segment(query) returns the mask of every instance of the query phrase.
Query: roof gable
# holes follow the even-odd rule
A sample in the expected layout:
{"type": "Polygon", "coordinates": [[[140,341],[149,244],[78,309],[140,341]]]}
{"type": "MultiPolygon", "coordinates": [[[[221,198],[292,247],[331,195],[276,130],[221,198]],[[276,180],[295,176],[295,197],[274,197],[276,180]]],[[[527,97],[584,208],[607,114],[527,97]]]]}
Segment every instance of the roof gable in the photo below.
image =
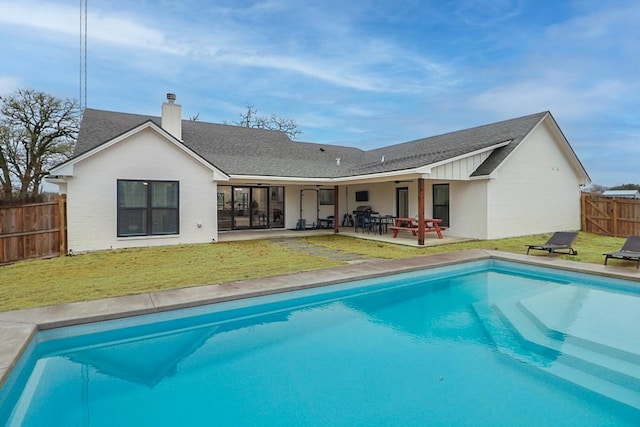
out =
{"type": "Polygon", "coordinates": [[[508,145],[492,152],[491,154],[474,172],[470,177],[482,177],[491,175],[501,166],[518,147],[538,126],[545,125],[562,153],[582,180],[586,182],[590,181],[589,176],[554,119],[550,112],[544,112],[516,119],[515,127],[522,127],[519,133],[521,136],[508,145]]]}
{"type": "MultiPolygon", "coordinates": [[[[131,137],[144,131],[151,130],[167,142],[173,144],[188,156],[191,157],[206,168],[212,171],[215,180],[228,180],[229,178],[226,174],[197,153],[179,141],[151,120],[148,120],[132,128],[91,148],[88,148],[80,154],[76,155],[69,160],[55,167],[50,171],[50,175],[67,176],[73,176],[74,172],[74,165],[90,157],[97,155],[102,151],[121,143],[131,137]]],[[[114,132],[118,130],[112,127],[107,130],[114,132]]],[[[79,148],[76,146],[76,152],[79,148]]]]}

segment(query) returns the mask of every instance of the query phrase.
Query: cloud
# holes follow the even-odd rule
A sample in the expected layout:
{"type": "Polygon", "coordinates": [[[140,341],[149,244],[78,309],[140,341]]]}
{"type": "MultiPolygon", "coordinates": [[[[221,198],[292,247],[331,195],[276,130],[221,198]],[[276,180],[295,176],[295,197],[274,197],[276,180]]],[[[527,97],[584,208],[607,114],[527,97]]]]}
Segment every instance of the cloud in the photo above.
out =
{"type": "Polygon", "coordinates": [[[618,126],[621,121],[621,113],[625,111],[636,111],[638,107],[637,97],[633,95],[640,89],[640,78],[635,71],[640,65],[640,57],[629,49],[639,49],[635,41],[640,35],[640,30],[636,22],[640,19],[640,5],[619,3],[613,3],[586,10],[572,10],[571,18],[544,28],[533,47],[511,56],[495,67],[482,69],[478,76],[482,85],[471,89],[470,104],[474,109],[492,111],[497,117],[506,117],[539,111],[550,110],[556,116],[574,122],[592,123],[596,121],[602,124],[607,116],[608,126],[618,126]]]}
{"type": "Polygon", "coordinates": [[[509,84],[496,86],[481,92],[471,98],[468,103],[480,110],[493,111],[498,116],[520,115],[549,110],[556,114],[560,113],[565,117],[577,120],[592,115],[600,114],[608,111],[617,98],[625,93],[625,86],[622,82],[610,81],[602,81],[592,82],[588,87],[582,87],[570,84],[570,82],[550,81],[546,79],[530,79],[514,82],[509,84]]]}
{"type": "Polygon", "coordinates": [[[520,14],[522,10],[522,0],[458,0],[453,2],[454,10],[454,15],[459,20],[469,25],[483,27],[491,27],[511,19],[520,14]]]}
{"type": "MultiPolygon", "coordinates": [[[[89,3],[89,100],[91,107],[156,114],[155,99],[167,91],[177,92],[187,115],[200,113],[203,121],[234,120],[247,101],[263,111],[298,120],[306,140],[354,143],[363,148],[441,133],[550,109],[575,149],[589,163],[598,161],[598,151],[604,144],[620,159],[618,170],[635,171],[636,165],[624,166],[624,160],[637,156],[637,138],[640,80],[636,70],[640,68],[640,4],[634,0],[562,2],[546,2],[544,7],[531,0],[464,0],[444,2],[418,0],[362,2],[327,1],[301,3],[295,0],[220,1],[188,0],[114,0],[89,3]]],[[[79,16],[78,3],[67,0],[0,0],[0,43],[5,61],[0,79],[0,94],[27,85],[68,96],[77,90],[79,16]]]]}
{"type": "MultiPolygon", "coordinates": [[[[268,2],[255,6],[249,11],[243,9],[245,22],[237,22],[239,10],[227,10],[219,14],[215,26],[208,25],[206,29],[198,22],[190,24],[186,15],[173,15],[170,20],[165,17],[156,21],[157,25],[166,24],[162,29],[147,25],[136,16],[102,9],[98,6],[90,7],[88,14],[88,44],[90,53],[99,51],[95,44],[133,50],[139,55],[159,53],[179,57],[188,57],[192,64],[263,68],[277,70],[352,90],[383,93],[411,93],[432,91],[445,86],[451,74],[447,65],[433,61],[421,55],[367,33],[359,33],[346,18],[339,23],[323,20],[308,28],[307,42],[301,42],[297,34],[288,34],[289,29],[276,26],[268,26],[265,34],[255,34],[250,17],[262,17],[281,12],[284,5],[277,2],[268,2]],[[401,80],[396,79],[399,74],[408,76],[401,80]],[[312,44],[314,49],[308,49],[306,44],[312,44]]],[[[79,29],[79,10],[75,6],[43,2],[7,2],[0,0],[0,22],[11,26],[28,27],[43,33],[51,32],[69,36],[69,43],[78,43],[79,29]]],[[[122,61],[126,56],[115,52],[108,55],[111,61],[122,61]]],[[[304,17],[305,23],[318,17],[309,11],[309,16],[304,17]]],[[[132,64],[144,65],[144,60],[139,56],[132,64]]],[[[149,60],[150,65],[160,63],[157,57],[149,60]]],[[[151,73],[162,72],[149,67],[151,73]]],[[[221,12],[220,8],[205,13],[221,12]]]]}
{"type": "Polygon", "coordinates": [[[602,3],[602,8],[591,9],[568,20],[549,27],[545,35],[561,44],[567,44],[572,45],[579,44],[591,49],[608,48],[625,49],[630,48],[638,51],[637,41],[640,34],[640,28],[637,24],[640,20],[640,4],[634,1],[630,2],[620,1],[612,3],[602,3]]]}
{"type": "Polygon", "coordinates": [[[234,26],[235,22],[218,22],[215,30],[189,30],[180,34],[192,47],[188,55],[197,61],[228,66],[263,68],[287,72],[286,80],[294,75],[358,91],[384,93],[412,93],[429,91],[446,86],[452,74],[448,64],[433,60],[419,52],[410,50],[403,46],[378,37],[370,32],[362,32],[356,27],[352,27],[347,19],[325,19],[307,11],[307,16],[300,18],[303,22],[292,27],[283,27],[276,25],[262,26],[258,33],[246,21],[234,26]],[[300,34],[299,27],[304,27],[304,34],[300,34]],[[190,31],[199,31],[196,35],[190,31]],[[400,74],[404,79],[397,79],[400,74]]]}
{"type": "Polygon", "coordinates": [[[22,84],[19,78],[12,76],[6,76],[0,75],[0,95],[6,95],[15,91],[20,88],[22,84]]]}
{"type": "MultiPolygon", "coordinates": [[[[105,14],[93,7],[88,13],[87,19],[88,37],[89,43],[105,43],[173,54],[181,54],[184,50],[184,46],[169,42],[165,33],[157,29],[146,26],[123,14],[105,14]]],[[[42,32],[52,32],[72,37],[73,43],[77,43],[80,32],[79,7],[51,3],[26,1],[22,2],[6,1],[0,1],[0,22],[9,26],[27,27],[42,32]]]]}
{"type": "MultiPolygon", "coordinates": [[[[285,2],[272,1],[255,4],[249,8],[206,5],[199,16],[191,16],[188,5],[173,4],[169,10],[156,15],[137,15],[132,4],[129,14],[106,9],[107,5],[89,4],[88,23],[89,53],[108,55],[110,62],[133,61],[128,64],[139,68],[145,65],[144,54],[156,55],[148,60],[150,74],[166,73],[154,65],[172,60],[162,60],[157,54],[183,58],[195,68],[218,67],[261,68],[284,72],[283,79],[294,76],[362,92],[409,94],[441,92],[455,83],[451,66],[359,28],[347,13],[328,16],[329,11],[317,7],[295,8],[285,2]],[[278,20],[285,12],[302,21],[289,26],[279,25],[278,20]],[[123,48],[133,51],[138,57],[132,58],[113,50],[123,48]],[[215,25],[206,17],[215,17],[215,25]],[[265,25],[271,18],[276,22],[265,25]]],[[[45,2],[9,2],[0,0],[0,7],[3,11],[0,21],[7,25],[28,27],[41,32],[53,32],[69,36],[69,43],[78,43],[79,21],[77,6],[45,2]]]]}

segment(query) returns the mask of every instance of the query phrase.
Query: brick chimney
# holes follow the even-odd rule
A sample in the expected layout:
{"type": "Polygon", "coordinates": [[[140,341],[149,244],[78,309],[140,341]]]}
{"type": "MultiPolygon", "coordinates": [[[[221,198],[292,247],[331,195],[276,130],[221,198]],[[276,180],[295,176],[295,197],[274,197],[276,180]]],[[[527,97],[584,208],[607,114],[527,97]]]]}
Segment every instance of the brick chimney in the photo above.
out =
{"type": "Polygon", "coordinates": [[[162,104],[162,116],[161,124],[162,128],[179,140],[182,141],[182,131],[181,127],[182,117],[182,109],[181,105],[175,104],[176,95],[172,93],[167,93],[166,97],[168,101],[162,104]]]}

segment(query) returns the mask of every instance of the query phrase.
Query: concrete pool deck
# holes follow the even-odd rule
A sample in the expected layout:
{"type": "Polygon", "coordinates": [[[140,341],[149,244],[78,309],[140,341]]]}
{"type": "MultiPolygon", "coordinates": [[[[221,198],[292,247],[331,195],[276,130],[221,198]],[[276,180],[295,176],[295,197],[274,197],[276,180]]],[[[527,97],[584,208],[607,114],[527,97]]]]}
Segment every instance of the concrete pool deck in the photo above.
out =
{"type": "Polygon", "coordinates": [[[486,250],[469,250],[393,260],[370,259],[334,268],[210,285],[206,285],[105,299],[48,306],[0,313],[0,387],[5,383],[10,373],[38,331],[166,311],[239,299],[322,286],[398,273],[485,259],[496,259],[556,268],[573,271],[636,281],[640,290],[640,271],[634,268],[581,263],[544,256],[515,254],[486,250]]]}

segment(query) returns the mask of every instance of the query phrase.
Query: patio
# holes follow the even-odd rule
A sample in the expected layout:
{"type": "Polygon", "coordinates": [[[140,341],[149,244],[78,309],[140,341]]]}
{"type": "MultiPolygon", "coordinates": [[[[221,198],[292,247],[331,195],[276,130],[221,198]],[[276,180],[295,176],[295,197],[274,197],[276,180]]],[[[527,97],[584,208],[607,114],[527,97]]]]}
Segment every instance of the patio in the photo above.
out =
{"type": "MultiPolygon", "coordinates": [[[[340,227],[338,235],[362,239],[416,247],[426,247],[474,240],[467,238],[457,237],[444,232],[442,239],[437,238],[436,234],[432,233],[425,233],[425,239],[424,246],[419,245],[417,236],[413,236],[409,233],[400,233],[395,239],[390,231],[386,234],[368,233],[354,230],[354,227],[340,227]]],[[[277,238],[281,238],[304,237],[335,234],[333,229],[314,229],[300,230],[278,229],[265,229],[263,230],[237,230],[219,233],[219,242],[223,242],[277,238]]]]}

